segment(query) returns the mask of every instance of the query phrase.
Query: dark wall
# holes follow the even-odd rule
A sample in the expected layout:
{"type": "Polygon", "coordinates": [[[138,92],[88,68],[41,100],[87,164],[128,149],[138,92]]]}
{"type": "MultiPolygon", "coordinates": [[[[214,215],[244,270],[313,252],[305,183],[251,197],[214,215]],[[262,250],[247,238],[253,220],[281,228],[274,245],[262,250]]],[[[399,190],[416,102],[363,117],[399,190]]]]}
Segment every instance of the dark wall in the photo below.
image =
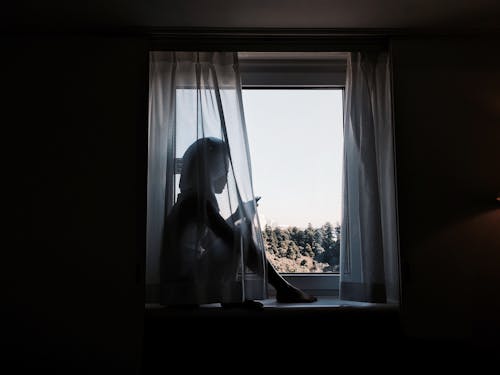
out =
{"type": "Polygon", "coordinates": [[[138,221],[139,212],[144,206],[143,186],[140,182],[145,180],[145,169],[138,165],[139,154],[145,151],[147,132],[147,51],[145,40],[130,38],[92,37],[75,36],[71,37],[14,37],[1,39],[3,108],[1,115],[6,167],[3,174],[3,185],[11,189],[6,202],[12,209],[8,219],[10,226],[1,253],[1,275],[6,292],[2,293],[2,333],[3,355],[19,366],[64,368],[65,373],[101,373],[112,368],[133,371],[137,366],[140,354],[143,316],[143,289],[140,280],[141,269],[136,267],[144,247],[144,222],[138,221]]]}
{"type": "MultiPolygon", "coordinates": [[[[147,40],[133,37],[70,36],[64,37],[11,37],[2,39],[1,81],[4,100],[1,112],[4,153],[3,185],[9,189],[7,235],[1,250],[2,306],[2,353],[21,366],[71,368],[71,373],[116,369],[133,371],[139,362],[143,319],[143,289],[139,264],[144,253],[145,159],[147,112],[147,40]]],[[[398,39],[393,42],[398,183],[402,259],[404,272],[403,325],[408,334],[426,338],[474,337],[487,338],[499,332],[500,243],[498,235],[500,212],[493,202],[495,193],[500,187],[498,168],[500,136],[500,53],[495,40],[456,39],[398,39]]]]}
{"type": "Polygon", "coordinates": [[[500,206],[495,203],[496,192],[500,191],[500,61],[499,38],[453,38],[395,39],[392,47],[394,62],[394,90],[401,249],[404,275],[403,316],[404,326],[411,335],[426,337],[447,337],[489,339],[500,334],[500,271],[500,206]]]}

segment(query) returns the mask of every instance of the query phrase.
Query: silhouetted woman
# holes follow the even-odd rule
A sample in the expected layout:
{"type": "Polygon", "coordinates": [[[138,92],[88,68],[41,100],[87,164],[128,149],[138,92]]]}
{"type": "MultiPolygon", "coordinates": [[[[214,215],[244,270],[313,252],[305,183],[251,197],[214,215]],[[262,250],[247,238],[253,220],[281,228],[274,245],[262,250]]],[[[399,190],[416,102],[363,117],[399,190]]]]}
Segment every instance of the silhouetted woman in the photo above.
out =
{"type": "Polygon", "coordinates": [[[229,161],[226,144],[221,139],[209,137],[197,140],[186,151],[182,160],[182,169],[179,186],[180,193],[176,202],[166,220],[166,235],[161,257],[161,269],[162,305],[191,305],[220,302],[225,306],[232,306],[242,304],[250,306],[262,306],[258,303],[251,301],[241,301],[241,284],[237,282],[238,268],[241,262],[240,244],[243,240],[244,248],[245,264],[256,273],[262,274],[263,268],[267,268],[268,281],[276,290],[276,301],[286,303],[312,302],[317,299],[294,287],[285,280],[264,257],[252,238],[250,224],[243,219],[239,210],[244,210],[251,215],[255,215],[254,202],[247,202],[244,207],[240,207],[226,220],[220,215],[216,195],[222,193],[227,183],[229,161]]]}

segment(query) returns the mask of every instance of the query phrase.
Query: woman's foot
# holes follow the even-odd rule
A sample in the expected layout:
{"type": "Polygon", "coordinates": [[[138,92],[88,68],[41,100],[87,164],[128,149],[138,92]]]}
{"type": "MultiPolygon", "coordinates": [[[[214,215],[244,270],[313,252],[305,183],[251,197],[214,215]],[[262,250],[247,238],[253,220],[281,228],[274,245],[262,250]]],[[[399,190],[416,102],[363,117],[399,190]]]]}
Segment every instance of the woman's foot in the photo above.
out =
{"type": "Polygon", "coordinates": [[[277,291],[276,298],[277,302],[282,303],[311,303],[317,301],[317,298],[304,292],[303,291],[292,286],[288,286],[277,291]]]}
{"type": "Polygon", "coordinates": [[[263,304],[259,302],[251,300],[245,300],[245,301],[237,303],[221,303],[222,308],[234,308],[253,309],[261,309],[263,308],[263,304]]]}

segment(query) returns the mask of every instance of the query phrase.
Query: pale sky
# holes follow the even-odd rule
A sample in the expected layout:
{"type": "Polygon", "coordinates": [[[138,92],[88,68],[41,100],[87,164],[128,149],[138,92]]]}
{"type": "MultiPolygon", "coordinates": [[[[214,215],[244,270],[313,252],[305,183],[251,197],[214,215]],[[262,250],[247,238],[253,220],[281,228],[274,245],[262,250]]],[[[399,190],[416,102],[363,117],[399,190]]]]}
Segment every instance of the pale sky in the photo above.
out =
{"type": "Polygon", "coordinates": [[[329,221],[333,224],[340,223],[341,215],[342,154],[343,125],[342,90],[324,89],[297,89],[293,90],[271,89],[243,89],[243,102],[251,155],[254,190],[255,196],[262,196],[258,207],[262,227],[266,224],[284,226],[306,227],[309,222],[316,228],[329,221]]]}

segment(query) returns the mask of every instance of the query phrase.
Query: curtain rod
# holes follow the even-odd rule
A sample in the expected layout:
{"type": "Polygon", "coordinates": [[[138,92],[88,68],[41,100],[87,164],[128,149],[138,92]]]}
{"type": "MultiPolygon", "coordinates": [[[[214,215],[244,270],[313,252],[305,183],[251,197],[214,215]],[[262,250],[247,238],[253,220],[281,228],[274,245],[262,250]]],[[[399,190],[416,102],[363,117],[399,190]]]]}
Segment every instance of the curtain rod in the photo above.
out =
{"type": "Polygon", "coordinates": [[[336,52],[373,49],[387,49],[389,38],[385,32],[377,32],[369,33],[365,31],[357,30],[311,29],[215,29],[195,28],[167,29],[163,28],[151,30],[151,43],[153,49],[166,50],[213,50],[236,51],[277,51],[291,51],[298,52],[329,51],[336,52]]]}
{"type": "Polygon", "coordinates": [[[312,36],[317,37],[377,37],[394,35],[395,29],[363,29],[359,28],[353,29],[313,28],[219,28],[197,27],[186,27],[176,28],[162,27],[150,29],[150,33],[155,36],[176,36],[199,35],[210,36],[233,37],[253,37],[262,36],[299,37],[308,37],[312,36]]]}

